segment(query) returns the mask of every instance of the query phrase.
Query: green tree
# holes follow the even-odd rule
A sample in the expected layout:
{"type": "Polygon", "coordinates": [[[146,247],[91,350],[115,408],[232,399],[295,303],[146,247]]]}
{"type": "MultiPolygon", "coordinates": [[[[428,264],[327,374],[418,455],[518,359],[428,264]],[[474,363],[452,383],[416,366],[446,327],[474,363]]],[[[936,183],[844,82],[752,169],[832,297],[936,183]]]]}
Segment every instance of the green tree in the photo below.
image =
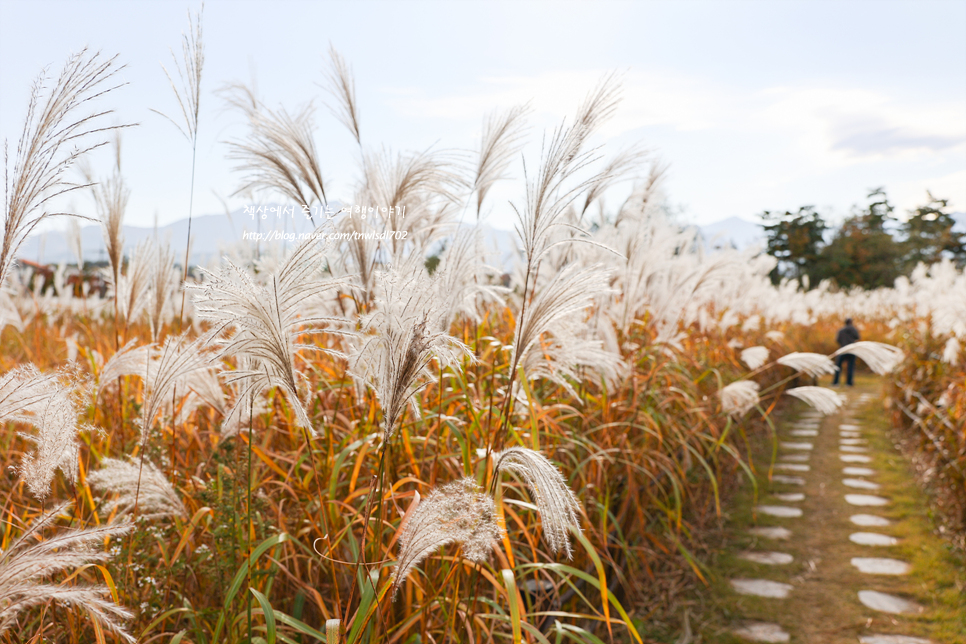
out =
{"type": "Polygon", "coordinates": [[[904,236],[905,254],[905,269],[910,272],[920,262],[928,264],[936,263],[944,257],[950,258],[960,267],[966,265],[966,234],[952,230],[956,223],[952,216],[947,212],[948,200],[936,198],[927,190],[928,202],[910,212],[910,218],[902,224],[901,229],[904,236]]]}
{"type": "Polygon", "coordinates": [[[888,229],[888,225],[896,220],[891,216],[895,208],[890,204],[883,188],[875,188],[868,193],[869,204],[864,208],[853,207],[852,213],[835,233],[831,241],[821,250],[814,275],[818,279],[830,279],[842,287],[858,286],[869,289],[884,286],[891,286],[900,274],[903,267],[903,245],[895,239],[888,229]]]}
{"type": "Polygon", "coordinates": [[[767,253],[778,260],[778,264],[769,277],[777,284],[783,278],[801,279],[806,276],[812,278],[824,239],[824,234],[828,226],[813,206],[803,206],[795,213],[788,211],[783,213],[768,211],[763,212],[759,217],[768,223],[763,225],[767,239],[767,253]]]}

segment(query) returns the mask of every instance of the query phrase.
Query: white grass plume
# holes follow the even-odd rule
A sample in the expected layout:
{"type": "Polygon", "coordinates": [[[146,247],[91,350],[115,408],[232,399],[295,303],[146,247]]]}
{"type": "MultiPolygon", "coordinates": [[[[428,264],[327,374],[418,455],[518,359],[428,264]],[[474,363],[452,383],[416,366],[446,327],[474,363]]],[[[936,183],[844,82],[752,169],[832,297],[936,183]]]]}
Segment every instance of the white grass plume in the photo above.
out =
{"type": "Polygon", "coordinates": [[[155,346],[151,344],[136,346],[136,340],[132,339],[111,356],[99,371],[98,376],[98,393],[115,384],[120,376],[135,375],[145,380],[153,360],[156,360],[155,346]]]}
{"type": "Polygon", "coordinates": [[[85,165],[81,168],[86,180],[90,185],[98,218],[101,224],[102,235],[111,270],[111,281],[117,294],[122,274],[124,240],[123,231],[123,222],[130,195],[130,191],[121,174],[121,136],[115,136],[113,143],[115,155],[115,164],[112,175],[96,183],[91,167],[85,165]]]}
{"type": "Polygon", "coordinates": [[[80,270],[83,270],[84,264],[83,252],[82,233],[80,224],[77,218],[72,217],[68,220],[66,234],[67,245],[77,260],[77,265],[80,270]]]}
{"type": "MultiPolygon", "coordinates": [[[[149,365],[145,379],[145,395],[141,410],[141,415],[137,422],[141,433],[141,444],[142,448],[147,444],[151,431],[159,413],[175,393],[183,379],[193,372],[210,367],[210,356],[206,354],[206,348],[212,337],[210,332],[189,341],[186,334],[168,337],[158,352],[158,359],[149,365]]],[[[179,391],[180,396],[188,391],[179,391]]]]}
{"type": "Polygon", "coordinates": [[[493,499],[482,491],[474,478],[466,478],[445,485],[434,490],[421,500],[402,529],[399,537],[400,551],[393,577],[393,597],[410,573],[428,556],[442,546],[452,543],[461,544],[464,558],[480,564],[486,560],[494,542],[502,538],[504,531],[498,522],[493,499]]]}
{"type": "Polygon", "coordinates": [[[119,278],[119,282],[116,287],[118,292],[119,304],[119,312],[125,321],[125,325],[130,325],[142,312],[147,303],[150,290],[150,279],[155,263],[155,249],[148,239],[138,244],[134,252],[129,256],[126,270],[119,278]]]}
{"type": "Polygon", "coordinates": [[[579,503],[560,471],[542,453],[526,448],[512,447],[492,455],[494,466],[494,477],[498,477],[502,471],[513,472],[522,478],[531,493],[541,517],[543,528],[544,538],[551,550],[556,553],[562,551],[570,560],[572,553],[568,531],[571,526],[579,531],[580,527],[578,515],[579,503]]]}
{"type": "MultiPolygon", "coordinates": [[[[64,173],[88,152],[104,144],[103,135],[113,127],[102,125],[103,120],[111,114],[111,110],[85,111],[89,102],[116,89],[121,84],[111,85],[113,76],[122,68],[116,65],[116,57],[104,59],[98,54],[89,55],[85,49],[69,58],[56,82],[48,90],[46,71],[38,77],[32,89],[23,130],[19,140],[12,172],[6,170],[4,184],[5,192],[2,239],[0,243],[0,288],[5,283],[19,248],[30,233],[47,217],[65,213],[47,212],[46,205],[51,199],[86,186],[64,181],[64,173]]],[[[8,159],[5,146],[5,169],[8,159]]]]}
{"type": "Polygon", "coordinates": [[[174,273],[174,255],[169,243],[155,245],[152,252],[153,264],[149,278],[151,298],[147,306],[153,341],[157,342],[164,324],[168,319],[170,311],[169,303],[177,283],[174,273]]]}
{"type": "Polygon", "coordinates": [[[648,150],[638,147],[632,147],[620,152],[611,159],[600,173],[594,178],[587,191],[578,218],[581,222],[589,208],[596,202],[602,199],[604,195],[613,185],[622,181],[636,173],[649,154],[648,150]]]}
{"type": "Polygon", "coordinates": [[[609,291],[609,273],[600,264],[582,268],[577,264],[571,264],[555,274],[549,282],[542,285],[524,309],[518,324],[510,365],[515,370],[518,365],[527,362],[527,354],[537,348],[544,333],[553,334],[565,320],[576,317],[593,304],[596,297],[609,291]]]}
{"type": "Polygon", "coordinates": [[[838,409],[844,405],[845,398],[832,390],[824,387],[810,386],[803,386],[786,390],[785,393],[802,400],[815,409],[824,415],[829,415],[835,413],[838,409]]]}
{"type": "Polygon", "coordinates": [[[337,352],[311,344],[301,344],[296,341],[301,333],[338,333],[343,320],[321,317],[300,317],[299,313],[304,301],[343,285],[344,281],[323,278],[321,257],[317,240],[310,238],[298,246],[275,273],[269,276],[264,286],[256,284],[247,271],[229,262],[217,275],[204,270],[207,280],[203,285],[191,287],[198,292],[195,298],[197,315],[215,323],[212,333],[216,336],[231,328],[231,336],[218,341],[221,348],[220,357],[235,356],[248,356],[252,361],[249,369],[236,369],[226,378],[229,383],[246,383],[241,397],[275,387],[281,389],[296,413],[298,424],[313,431],[301,395],[303,377],[295,362],[296,353],[301,349],[337,352]]]}
{"type": "Polygon", "coordinates": [[[784,341],[785,337],[784,333],[780,331],[776,330],[772,330],[765,333],[765,338],[773,342],[778,343],[784,341]]]}
{"type": "Polygon", "coordinates": [[[852,354],[864,361],[876,374],[883,375],[890,373],[905,357],[901,350],[893,346],[883,343],[867,341],[859,341],[842,347],[834,353],[832,357],[844,354],[852,354]]]}
{"type": "Polygon", "coordinates": [[[246,138],[229,142],[229,158],[238,162],[237,169],[246,173],[241,186],[235,193],[266,191],[278,192],[299,205],[327,204],[324,181],[314,140],[313,108],[310,104],[293,114],[283,109],[277,112],[266,107],[249,88],[237,84],[228,90],[228,103],[241,110],[248,118],[249,130],[246,138]]]}
{"type": "Polygon", "coordinates": [[[330,46],[329,54],[330,60],[330,66],[325,72],[329,92],[333,95],[337,102],[335,106],[329,106],[331,112],[350,132],[358,144],[361,145],[360,125],[357,104],[354,78],[350,68],[343,58],[334,47],[330,46]]]}
{"type": "Polygon", "coordinates": [[[37,499],[44,500],[49,494],[55,471],[59,468],[69,482],[75,483],[78,473],[78,410],[72,398],[72,390],[65,387],[58,389],[44,401],[42,410],[29,421],[36,429],[36,434],[20,432],[20,436],[34,443],[36,447],[35,451],[24,453],[19,471],[29,490],[37,499]]]}
{"type": "Polygon", "coordinates": [[[95,548],[109,538],[120,536],[132,529],[130,523],[112,524],[86,529],[69,529],[43,540],[39,539],[44,529],[50,526],[69,504],[65,503],[52,510],[49,514],[37,521],[5,551],[0,552],[0,635],[6,632],[14,626],[20,613],[33,607],[56,601],[84,610],[103,628],[133,644],[137,640],[127,632],[121,622],[132,617],[127,610],[105,598],[110,596],[106,586],[66,586],[43,582],[48,578],[57,573],[107,561],[110,557],[109,553],[95,548]]]}
{"type": "Polygon", "coordinates": [[[831,374],[836,373],[837,369],[833,361],[827,356],[815,353],[808,353],[794,352],[781,357],[777,359],[777,363],[791,368],[797,371],[806,373],[811,376],[816,378],[824,374],[831,374]]]}
{"type": "Polygon", "coordinates": [[[88,474],[87,480],[93,488],[104,494],[118,494],[117,498],[109,502],[101,510],[106,515],[116,510],[119,516],[127,514],[137,506],[139,517],[150,520],[176,516],[186,518],[187,512],[174,487],[163,473],[152,463],[145,459],[142,469],[136,460],[125,461],[118,459],[106,458],[101,461],[100,469],[88,474]],[[139,496],[135,496],[139,486],[139,496]]]}
{"type": "Polygon", "coordinates": [[[502,302],[508,289],[492,283],[497,271],[486,265],[482,245],[482,236],[477,228],[471,231],[458,232],[452,239],[442,255],[440,262],[432,276],[439,293],[447,295],[439,301],[440,305],[449,304],[444,309],[439,309],[442,316],[440,326],[447,329],[459,314],[480,322],[480,305],[486,302],[502,302]]]}
{"type": "Polygon", "coordinates": [[[180,61],[172,50],[171,54],[178,78],[178,84],[163,63],[162,68],[169,82],[181,113],[180,122],[157,110],[151,110],[171,122],[185,138],[194,144],[197,139],[200,111],[201,83],[205,59],[201,14],[205,4],[202,2],[200,11],[192,18],[190,10],[188,14],[189,24],[188,32],[182,34],[182,57],[180,61]]]}
{"type": "Polygon", "coordinates": [[[721,389],[719,393],[721,399],[723,411],[733,416],[742,416],[755,407],[759,401],[759,393],[760,387],[757,382],[744,380],[740,380],[729,384],[721,389]]]}
{"type": "Polygon", "coordinates": [[[960,345],[957,338],[954,336],[948,339],[945,344],[942,356],[942,361],[947,364],[951,365],[955,365],[959,363],[960,345]]]}
{"type": "Polygon", "coordinates": [[[526,126],[525,119],[530,110],[528,105],[517,105],[501,113],[490,113],[485,119],[480,150],[473,182],[473,189],[477,195],[477,219],[479,219],[483,203],[492,186],[499,181],[506,178],[506,171],[513,157],[520,151],[521,143],[526,126]]]}
{"type": "Polygon", "coordinates": [[[434,359],[443,367],[457,367],[461,358],[472,355],[466,346],[448,333],[441,325],[448,322],[442,312],[452,310],[447,300],[454,294],[441,292],[440,282],[428,276],[416,260],[395,270],[382,277],[374,311],[362,320],[363,344],[350,356],[350,374],[373,388],[382,407],[384,441],[392,437],[408,403],[418,415],[414,398],[435,375],[428,368],[434,359]]]}
{"type": "Polygon", "coordinates": [[[741,359],[750,369],[754,370],[759,368],[768,360],[769,352],[767,348],[762,346],[757,346],[744,349],[741,353],[741,359]]]}
{"type": "Polygon", "coordinates": [[[561,225],[560,218],[580,193],[592,185],[595,178],[570,186],[569,181],[592,160],[591,155],[581,151],[587,139],[599,125],[616,110],[618,91],[613,77],[606,77],[588,97],[578,110],[574,124],[569,127],[562,126],[556,129],[545,149],[537,176],[527,182],[526,203],[522,212],[517,209],[518,222],[515,227],[522,240],[527,259],[527,275],[531,274],[539,261],[551,245],[550,234],[561,225]]]}
{"type": "Polygon", "coordinates": [[[31,422],[31,413],[42,409],[42,403],[60,388],[59,375],[55,372],[43,373],[32,364],[25,364],[8,371],[0,377],[0,422],[31,422]]]}

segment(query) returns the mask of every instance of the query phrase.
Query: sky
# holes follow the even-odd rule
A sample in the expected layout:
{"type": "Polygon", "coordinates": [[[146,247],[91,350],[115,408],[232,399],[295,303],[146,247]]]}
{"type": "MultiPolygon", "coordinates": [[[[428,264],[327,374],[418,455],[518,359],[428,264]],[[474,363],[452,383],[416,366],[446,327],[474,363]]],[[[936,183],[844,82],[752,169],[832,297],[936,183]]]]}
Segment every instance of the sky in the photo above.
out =
{"type": "MultiPolygon", "coordinates": [[[[234,209],[246,201],[231,195],[241,184],[225,142],[244,133],[241,116],[227,108],[222,89],[230,83],[252,83],[268,106],[297,110],[311,101],[315,107],[316,143],[329,194],[349,202],[359,175],[359,148],[325,106],[324,73],[330,44],[348,61],[356,79],[363,147],[368,151],[474,150],[486,113],[530,101],[527,168],[536,163],[544,134],[573,114],[584,95],[606,74],[617,71],[622,81],[622,103],[592,142],[604,158],[636,143],[650,149],[653,160],[669,165],[663,190],[672,209],[687,223],[706,224],[734,216],[753,221],[763,210],[792,210],[811,204],[833,219],[844,217],[873,187],[884,186],[901,216],[926,200],[926,191],[949,200],[953,210],[966,211],[966,0],[659,1],[655,2],[414,2],[343,2],[207,0],[203,14],[205,54],[194,205],[195,214],[223,212],[221,197],[234,209]]],[[[173,115],[178,108],[161,64],[173,70],[172,48],[179,53],[182,34],[199,2],[0,0],[0,135],[15,149],[34,80],[45,67],[55,78],[68,56],[84,47],[120,58],[125,86],[103,99],[117,123],[139,123],[123,135],[123,172],[132,192],[125,223],[146,226],[185,218],[189,208],[191,148],[174,126],[151,109],[173,115]]],[[[485,221],[501,229],[513,226],[511,202],[522,200],[522,162],[490,197],[485,221]]],[[[102,152],[91,159],[96,172],[109,172],[110,156],[102,152]]],[[[92,204],[78,192],[70,205],[90,215],[92,204]]]]}

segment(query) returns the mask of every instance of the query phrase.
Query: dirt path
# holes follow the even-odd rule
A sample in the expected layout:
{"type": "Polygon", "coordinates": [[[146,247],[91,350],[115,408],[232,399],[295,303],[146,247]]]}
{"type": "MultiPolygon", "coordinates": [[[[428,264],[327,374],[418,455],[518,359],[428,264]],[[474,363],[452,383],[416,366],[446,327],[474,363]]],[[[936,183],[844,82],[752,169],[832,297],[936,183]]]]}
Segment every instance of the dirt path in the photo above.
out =
{"type": "Polygon", "coordinates": [[[842,388],[849,400],[836,416],[823,417],[802,405],[778,428],[779,454],[771,482],[762,481],[757,507],[748,484],[738,500],[738,507],[729,519],[729,545],[711,566],[716,580],[711,593],[715,618],[699,625],[703,642],[783,642],[817,644],[932,644],[966,642],[966,605],[961,584],[966,577],[962,563],[934,533],[926,501],[915,483],[908,463],[892,444],[875,379],[860,379],[855,388],[842,388]]]}

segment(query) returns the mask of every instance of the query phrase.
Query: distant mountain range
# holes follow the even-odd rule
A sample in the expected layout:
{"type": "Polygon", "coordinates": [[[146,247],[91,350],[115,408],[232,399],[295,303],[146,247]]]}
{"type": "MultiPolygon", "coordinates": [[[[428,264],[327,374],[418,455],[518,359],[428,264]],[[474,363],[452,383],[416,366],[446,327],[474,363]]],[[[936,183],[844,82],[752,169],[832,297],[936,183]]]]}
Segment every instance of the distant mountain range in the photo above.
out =
{"type": "MultiPolygon", "coordinates": [[[[256,243],[244,238],[245,233],[265,233],[272,231],[297,234],[312,231],[312,223],[298,212],[294,216],[269,214],[265,217],[245,213],[243,208],[228,214],[194,216],[191,225],[192,247],[190,257],[191,264],[207,265],[226,253],[234,245],[256,243]]],[[[708,249],[725,248],[745,249],[753,245],[764,245],[765,235],[761,224],[734,217],[730,217],[716,222],[697,227],[708,249]]],[[[66,234],[61,231],[48,231],[29,237],[20,249],[19,257],[42,263],[76,263],[76,257],[69,247],[66,234]]],[[[188,230],[188,219],[184,219],[158,227],[123,226],[125,248],[129,251],[142,241],[153,238],[169,241],[177,255],[183,252],[188,230]]],[[[506,268],[512,264],[518,245],[515,232],[482,225],[484,242],[490,252],[494,254],[494,263],[506,268]]],[[[82,247],[85,261],[103,261],[107,258],[100,225],[89,225],[81,228],[82,247]]],[[[954,213],[958,229],[966,233],[966,213],[954,213]]]]}

